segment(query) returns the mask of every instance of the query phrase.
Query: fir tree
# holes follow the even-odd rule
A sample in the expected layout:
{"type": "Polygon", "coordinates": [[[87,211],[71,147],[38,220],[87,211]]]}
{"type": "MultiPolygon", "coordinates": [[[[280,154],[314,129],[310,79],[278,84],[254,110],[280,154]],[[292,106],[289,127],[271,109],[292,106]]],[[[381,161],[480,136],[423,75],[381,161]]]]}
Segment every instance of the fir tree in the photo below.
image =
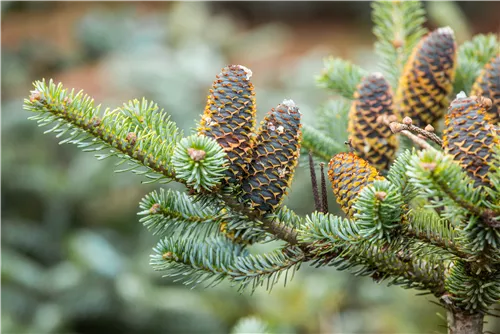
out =
{"type": "Polygon", "coordinates": [[[490,314],[500,297],[500,150],[497,119],[490,113],[499,109],[497,96],[499,44],[494,35],[477,36],[457,48],[452,29],[447,27],[428,33],[423,27],[425,13],[419,1],[373,3],[374,34],[377,38],[375,49],[380,58],[381,73],[370,73],[344,60],[329,57],[318,80],[319,85],[337,94],[338,100],[320,112],[320,126],[302,125],[299,108],[292,100],[285,100],[269,112],[257,130],[255,100],[250,70],[240,65],[227,66],[215,79],[197,133],[185,136],[154,102],[134,100],[114,109],[101,110],[89,96],[65,89],[52,81],[36,81],[24,108],[35,113],[31,118],[63,139],[61,143],[75,144],[85,151],[96,152],[98,159],[114,157],[127,167],[119,169],[143,175],[148,182],[164,183],[174,181],[185,185],[187,192],[161,189],[145,196],[140,205],[141,223],[160,239],[151,257],[151,265],[157,270],[190,284],[214,285],[225,279],[252,291],[261,286],[270,290],[282,275],[287,278],[304,263],[348,269],[356,274],[433,294],[448,312],[449,333],[482,333],[483,317],[490,314]],[[310,157],[316,211],[303,218],[281,204],[292,181],[301,150],[310,157]],[[313,155],[328,164],[328,177],[345,217],[328,214],[324,174],[319,195],[313,165],[313,155]],[[261,254],[251,253],[248,244],[282,240],[280,248],[261,254]],[[442,124],[444,118],[443,139],[435,129],[442,124]],[[346,135],[351,139],[349,148],[343,144],[346,135]],[[467,96],[474,84],[474,93],[485,96],[467,96]],[[348,130],[335,131],[333,123],[348,130]],[[464,91],[454,99],[452,94],[464,91]]]}

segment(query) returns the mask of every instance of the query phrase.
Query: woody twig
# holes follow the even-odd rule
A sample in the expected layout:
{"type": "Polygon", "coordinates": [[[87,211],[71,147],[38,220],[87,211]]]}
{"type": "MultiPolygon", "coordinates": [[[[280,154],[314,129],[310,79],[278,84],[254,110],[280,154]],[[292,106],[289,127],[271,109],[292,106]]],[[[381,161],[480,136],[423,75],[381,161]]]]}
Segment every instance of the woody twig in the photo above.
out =
{"type": "Polygon", "coordinates": [[[431,148],[430,144],[424,140],[428,139],[442,147],[443,143],[441,138],[440,138],[434,133],[434,129],[431,125],[427,125],[425,129],[422,129],[412,124],[412,121],[410,117],[405,117],[402,123],[400,123],[395,120],[395,116],[381,116],[378,118],[378,122],[389,126],[393,133],[400,133],[406,136],[422,149],[426,149],[431,148]],[[416,133],[417,135],[413,134],[416,133]]]}

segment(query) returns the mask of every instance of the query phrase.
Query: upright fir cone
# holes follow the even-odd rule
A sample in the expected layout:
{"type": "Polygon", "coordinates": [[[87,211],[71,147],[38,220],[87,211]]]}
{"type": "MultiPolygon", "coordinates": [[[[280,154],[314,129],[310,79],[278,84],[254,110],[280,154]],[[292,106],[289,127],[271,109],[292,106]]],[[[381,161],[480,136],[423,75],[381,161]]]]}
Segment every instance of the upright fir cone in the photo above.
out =
{"type": "Polygon", "coordinates": [[[357,155],[368,161],[378,169],[382,170],[388,168],[394,157],[398,144],[397,139],[388,126],[378,124],[377,118],[383,115],[390,116],[394,114],[393,107],[392,91],[388,83],[380,73],[374,73],[362,79],[354,95],[354,100],[349,113],[348,122],[348,131],[351,145],[355,150],[357,155]]]}
{"type": "Polygon", "coordinates": [[[198,128],[198,133],[215,139],[227,154],[230,164],[226,174],[225,181],[234,184],[240,182],[246,173],[246,169],[251,157],[251,139],[255,124],[256,109],[254,88],[250,80],[252,72],[244,66],[238,65],[231,65],[222,69],[221,73],[217,75],[209,94],[205,110],[198,128]]]}
{"type": "Polygon", "coordinates": [[[329,165],[328,176],[331,182],[333,191],[339,204],[348,217],[353,218],[355,211],[353,207],[357,196],[362,189],[377,180],[382,180],[385,178],[379,175],[378,171],[365,160],[357,156],[351,152],[343,152],[336,155],[330,160],[329,165]]]}
{"type": "Polygon", "coordinates": [[[400,118],[411,117],[415,126],[424,127],[429,124],[434,125],[444,114],[449,103],[448,96],[452,90],[452,84],[455,76],[456,58],[457,49],[454,34],[451,28],[447,27],[437,29],[423,38],[414,48],[404,68],[398,87],[396,96],[397,106],[400,112],[400,118]]]}
{"type": "Polygon", "coordinates": [[[491,100],[486,98],[473,96],[469,97],[464,97],[458,96],[451,104],[448,113],[445,118],[445,127],[443,139],[443,146],[446,153],[451,154],[454,158],[474,181],[476,186],[491,186],[488,177],[489,163],[492,158],[494,148],[499,142],[494,126],[490,123],[490,119],[487,112],[491,105],[491,100]]]}
{"type": "Polygon", "coordinates": [[[480,75],[476,80],[471,91],[471,95],[487,97],[492,100],[492,108],[487,112],[491,119],[492,124],[497,125],[500,123],[500,53],[498,55],[492,58],[489,63],[486,64],[480,75]]]}
{"type": "Polygon", "coordinates": [[[268,113],[261,124],[254,141],[253,152],[253,157],[248,169],[248,177],[242,182],[243,199],[254,209],[262,213],[271,212],[279,206],[291,183],[298,160],[300,151],[301,127],[300,121],[301,113],[292,100],[286,100],[268,113]]]}

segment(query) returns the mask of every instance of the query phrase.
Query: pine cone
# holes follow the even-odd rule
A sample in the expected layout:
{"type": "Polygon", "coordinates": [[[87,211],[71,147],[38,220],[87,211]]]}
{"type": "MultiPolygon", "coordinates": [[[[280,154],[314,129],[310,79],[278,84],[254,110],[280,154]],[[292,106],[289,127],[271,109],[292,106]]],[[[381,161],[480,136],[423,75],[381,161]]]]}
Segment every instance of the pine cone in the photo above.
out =
{"type": "Polygon", "coordinates": [[[486,113],[490,116],[492,124],[497,125],[500,123],[500,54],[491,59],[489,63],[486,64],[480,75],[476,80],[471,91],[471,95],[481,96],[486,97],[492,100],[492,108],[486,113]]]}
{"type": "Polygon", "coordinates": [[[490,186],[488,175],[489,167],[489,162],[492,158],[494,145],[498,145],[498,137],[494,134],[495,129],[493,125],[489,123],[488,109],[491,105],[489,100],[481,97],[470,96],[472,97],[457,98],[451,104],[448,113],[445,118],[445,128],[444,132],[443,143],[446,153],[451,154],[454,158],[475,182],[476,186],[483,185],[490,186]]]}
{"type": "Polygon", "coordinates": [[[392,92],[388,83],[381,74],[375,73],[364,78],[358,86],[354,96],[354,100],[350,110],[348,121],[348,131],[351,145],[355,150],[357,155],[368,161],[380,170],[387,169],[394,157],[397,147],[398,142],[396,137],[392,132],[389,127],[378,123],[377,118],[382,115],[389,116],[393,115],[393,107],[392,92]]]}
{"type": "Polygon", "coordinates": [[[332,188],[337,200],[341,207],[348,217],[353,217],[355,212],[353,206],[359,193],[365,186],[369,185],[376,180],[382,180],[385,178],[380,176],[377,170],[365,160],[357,156],[351,152],[343,152],[336,155],[330,160],[329,165],[328,176],[332,184],[332,188]]]}
{"type": "Polygon", "coordinates": [[[448,96],[452,90],[452,84],[455,75],[456,55],[457,49],[453,32],[451,28],[447,27],[438,29],[429,34],[420,41],[413,50],[405,66],[399,84],[397,94],[396,93],[398,107],[401,113],[399,118],[410,117],[413,121],[415,126],[424,127],[429,124],[434,125],[444,114],[449,103],[448,96]]]}
{"type": "Polygon", "coordinates": [[[255,125],[256,108],[255,103],[254,90],[253,86],[249,80],[252,74],[250,70],[240,65],[231,65],[224,68],[214,82],[208,98],[205,110],[198,129],[199,134],[214,138],[224,150],[227,154],[230,164],[226,174],[225,181],[229,183],[237,183],[243,178],[246,173],[246,169],[251,157],[251,138],[255,125]]]}
{"type": "Polygon", "coordinates": [[[272,109],[264,119],[257,134],[253,148],[253,158],[248,170],[248,177],[242,181],[243,199],[249,203],[252,208],[262,212],[271,212],[278,207],[291,183],[299,156],[301,131],[300,119],[301,115],[299,110],[291,100],[286,100],[275,109],[272,109]]]}

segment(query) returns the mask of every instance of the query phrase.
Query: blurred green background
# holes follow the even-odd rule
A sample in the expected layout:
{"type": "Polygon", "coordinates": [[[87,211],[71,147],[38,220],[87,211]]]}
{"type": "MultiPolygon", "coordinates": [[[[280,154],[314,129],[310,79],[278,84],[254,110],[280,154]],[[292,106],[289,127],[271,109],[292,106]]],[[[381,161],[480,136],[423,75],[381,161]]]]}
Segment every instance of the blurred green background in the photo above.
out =
{"type": "MultiPolygon", "coordinates": [[[[228,333],[242,317],[256,316],[268,323],[274,333],[446,333],[443,311],[430,296],[415,296],[416,292],[380,284],[329,268],[314,269],[304,265],[287,287],[278,284],[270,294],[263,290],[240,294],[226,283],[206,290],[201,285],[193,289],[163,278],[148,265],[149,255],[157,240],[141,226],[136,215],[139,199],[159,185],[142,185],[141,178],[130,174],[113,174],[113,161],[98,162],[91,154],[81,152],[74,146],[60,146],[57,139],[43,133],[22,108],[23,98],[28,96],[32,81],[43,78],[60,81],[68,88],[82,89],[105,107],[114,107],[131,99],[144,97],[159,103],[188,134],[195,125],[203,110],[209,87],[221,68],[229,64],[242,64],[253,70],[259,117],[286,98],[292,98],[301,108],[304,123],[314,124],[316,110],[331,97],[315,85],[314,76],[320,73],[323,58],[331,54],[347,58],[369,70],[375,70],[377,60],[373,53],[369,2],[15,2],[3,1],[2,6],[2,125],[2,290],[1,299],[2,333],[228,333]]],[[[429,13],[428,28],[451,24],[460,43],[475,33],[500,32],[500,2],[425,3],[429,13]]],[[[286,204],[302,214],[313,211],[308,171],[301,164],[286,204]]],[[[488,318],[487,330],[500,332],[499,320],[488,318]]],[[[332,197],[330,207],[338,210],[332,197]]]]}

